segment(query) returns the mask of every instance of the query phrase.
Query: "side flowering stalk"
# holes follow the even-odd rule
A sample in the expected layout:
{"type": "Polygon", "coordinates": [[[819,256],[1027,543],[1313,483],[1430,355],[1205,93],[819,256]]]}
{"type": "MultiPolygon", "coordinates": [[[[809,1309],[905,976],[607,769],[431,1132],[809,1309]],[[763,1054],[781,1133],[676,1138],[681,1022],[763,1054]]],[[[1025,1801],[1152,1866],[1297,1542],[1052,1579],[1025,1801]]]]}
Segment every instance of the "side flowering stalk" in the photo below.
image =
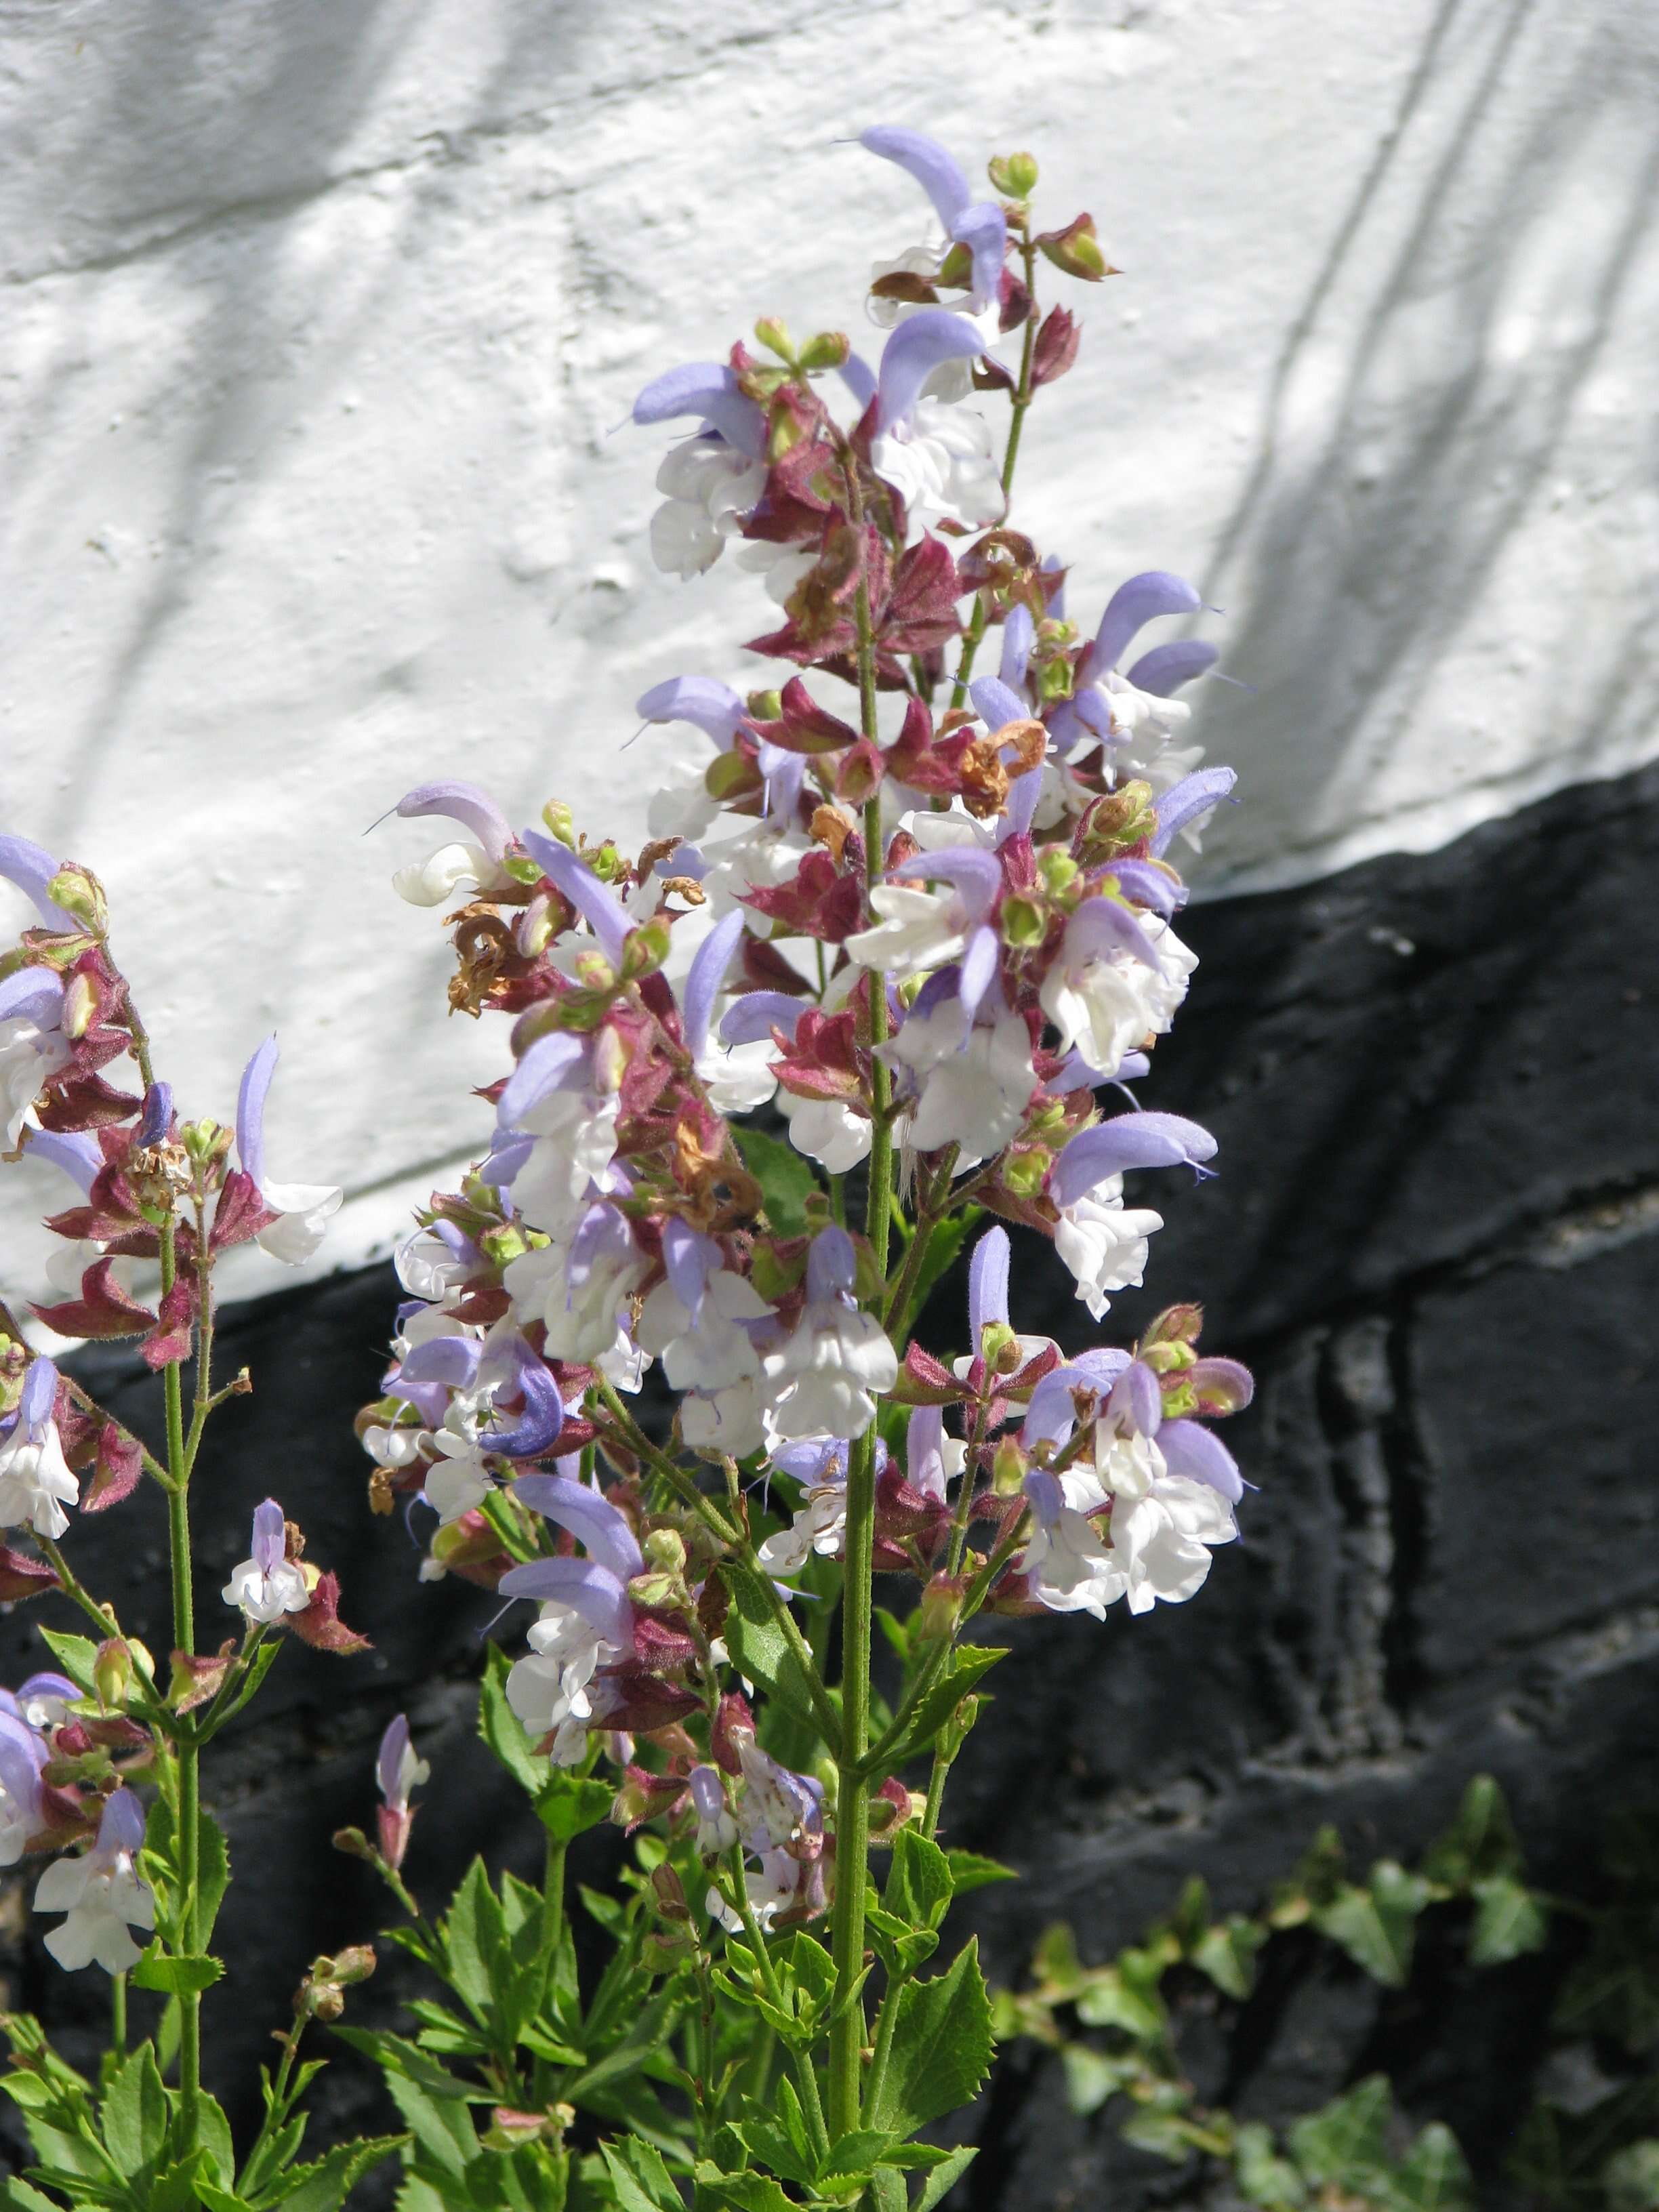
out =
{"type": "MultiPolygon", "coordinates": [[[[972,2096],[990,2060],[990,2010],[972,1948],[938,1957],[952,1896],[1006,1872],[951,1844],[944,1800],[998,1649],[982,1625],[1188,1601],[1236,1529],[1245,1484],[1214,1425],[1249,1401],[1246,1370],[1200,1350],[1201,1309],[1172,1305],[1122,1346],[1093,1340],[1116,1292],[1141,1284],[1160,1219],[1137,1179],[1176,1166],[1206,1176],[1217,1146],[1199,1123],[1138,1099],[1196,966],[1176,927],[1188,893],[1173,856],[1232,793],[1231,771],[1202,765],[1178,691],[1212,669],[1214,647],[1184,636],[1130,653],[1146,625],[1203,611],[1194,585],[1149,570],[1108,593],[1092,630],[1067,617],[1066,569],[1008,519],[1027,414],[1077,357],[1078,323],[1039,283],[1111,274],[1088,216],[1037,230],[1030,157],[999,158],[980,200],[947,150],[913,131],[879,125],[860,142],[927,193],[937,228],[873,276],[874,362],[833,329],[799,341],[773,317],[723,360],[665,368],[636,398],[636,426],[687,425],[659,467],[653,554],[689,578],[733,550],[782,616],[744,650],[783,665],[748,694],[702,672],[664,676],[638,702],[647,724],[689,726],[702,749],[652,797],[642,848],[586,836],[557,799],[521,824],[471,782],[423,784],[394,810],[459,834],[395,878],[412,903],[453,906],[452,1010],[511,1024],[474,1170],[424,1208],[397,1257],[404,1299],[380,1396],[360,1414],[372,1509],[423,1532],[422,1579],[459,1575],[536,1617],[489,1657],[479,1724],[552,1838],[540,1900],[476,1866],[446,1915],[423,1917],[397,1856],[348,1831],[412,1917],[401,1936],[449,1992],[416,2046],[496,2114],[477,2154],[514,2158],[525,2191],[594,2189],[599,2201],[775,2202],[775,2191],[894,2206],[915,2171],[933,2205],[972,2154],[929,2152],[916,2135],[972,2096]],[[617,1948],[597,1982],[567,1952],[566,1850],[607,1812],[635,1840],[620,1893],[583,1901],[617,1948]],[[1021,1329],[1009,1282],[1048,1243],[1076,1283],[1081,1349],[1021,1329]],[[912,1334],[946,1269],[969,1256],[966,1328],[935,1349],[912,1334]],[[673,1407],[660,1428],[629,1404],[655,1364],[673,1407]],[[568,2135],[586,2111],[601,2148],[578,2155],[568,2135]],[[981,407],[1009,406],[1001,447],[981,407]]],[[[416,2129],[409,2057],[394,2039],[362,2037],[416,2129]]],[[[461,2185],[417,2146],[410,2174],[447,2203],[461,2185]]]]}

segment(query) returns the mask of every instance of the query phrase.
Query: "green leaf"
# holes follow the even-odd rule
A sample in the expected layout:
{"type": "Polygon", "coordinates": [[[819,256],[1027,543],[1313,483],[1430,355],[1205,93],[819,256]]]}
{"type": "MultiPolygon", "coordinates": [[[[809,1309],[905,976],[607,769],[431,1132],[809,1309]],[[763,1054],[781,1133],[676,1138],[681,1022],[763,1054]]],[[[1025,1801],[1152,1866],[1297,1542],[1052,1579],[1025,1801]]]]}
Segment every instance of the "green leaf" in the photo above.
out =
{"type": "Polygon", "coordinates": [[[210,1939],[230,1879],[228,1845],[223,1831],[211,1815],[204,1810],[199,1815],[198,1832],[197,1938],[204,1945],[210,1939]]]}
{"type": "Polygon", "coordinates": [[[499,1644],[487,1644],[485,1671],[480,1686],[478,1735],[504,1769],[533,1796],[538,1796],[549,1783],[550,1761],[533,1753],[523,1724],[507,1702],[506,1683],[513,1662],[499,1644]]]}
{"type": "Polygon", "coordinates": [[[929,1294],[956,1260],[963,1246],[982,1217],[982,1209],[974,1206],[960,1215],[935,1224],[929,1237],[927,1248],[908,1304],[906,1316],[896,1316],[896,1323],[921,1313],[929,1294]]]}
{"type": "Polygon", "coordinates": [[[1634,2143],[1608,2158],[1601,2170],[1601,2179],[1607,2195],[1607,2212],[1655,2212],[1659,2206],[1659,2141],[1649,2139],[1634,2143]]]}
{"type": "Polygon", "coordinates": [[[534,1808],[545,1830],[556,1842],[567,1843],[607,1820],[616,1792],[605,1783],[556,1771],[551,1782],[538,1793],[534,1808]]]}
{"type": "Polygon", "coordinates": [[[1505,1799],[1495,1778],[1483,1774],[1468,1782],[1455,1820],[1425,1856],[1420,1870],[1428,1880],[1461,1891],[1480,1880],[1504,1875],[1519,1877],[1523,1858],[1505,1799]]]}
{"type": "Polygon", "coordinates": [[[1249,1996],[1254,1983],[1255,1953],[1267,1940],[1267,1931],[1260,1923],[1236,1914],[1222,1923],[1212,1924],[1192,1949],[1189,1962],[1226,1995],[1241,2002],[1249,1996]]]}
{"type": "Polygon", "coordinates": [[[1308,2188],[1294,2165],[1277,2154],[1272,2129],[1257,2122],[1238,2127],[1234,2142],[1235,2177],[1241,2194],[1249,2201],[1264,2208],[1264,2212],[1295,2212],[1307,2202],[1308,2188]]]}
{"type": "Polygon", "coordinates": [[[971,2101],[988,2071],[993,2052],[989,2001],[979,1966],[976,1939],[971,1941],[943,1976],[908,1984],[898,1992],[896,2024],[886,2073],[867,2119],[875,2127],[902,2137],[971,2101]]]}
{"type": "Polygon", "coordinates": [[[867,2172],[879,2161],[894,2138],[884,2131],[866,2129],[855,2130],[839,2137],[817,2170],[816,2178],[821,2181],[867,2172]]]}
{"type": "Polygon", "coordinates": [[[56,1631],[42,1626],[40,1631],[41,1637],[57,1658],[64,1672],[88,1696],[95,1696],[93,1670],[98,1646],[88,1638],[78,1635],[56,1631]]]}
{"type": "Polygon", "coordinates": [[[1314,2182],[1359,2194],[1374,2188],[1387,2167],[1386,2132],[1392,2112],[1391,2091],[1386,2076],[1379,2074],[1367,2078],[1347,2094],[1296,2124],[1288,2133],[1291,2151],[1305,2176],[1314,2182]]]}
{"type": "Polygon", "coordinates": [[[491,1887],[482,1858],[475,1858],[461,1883],[442,1925],[451,1985],[481,2022],[489,2024],[507,1947],[501,1907],[491,1887]]]}
{"type": "Polygon", "coordinates": [[[868,2192],[875,2212],[906,2212],[906,2191],[902,2175],[890,2166],[878,2168],[872,2177],[868,2192]]]}
{"type": "Polygon", "coordinates": [[[963,2146],[952,2150],[948,2156],[933,2169],[912,2209],[912,2212],[933,2212],[977,2156],[977,2146],[963,2146]]]}
{"type": "Polygon", "coordinates": [[[693,2173],[700,2190],[700,2202],[708,2202],[712,2212],[795,2212],[791,2202],[776,2179],[755,2172],[727,2173],[711,2160],[698,2160],[693,2173]],[[701,2195],[704,2190],[710,2192],[705,2201],[701,2195]]]}
{"type": "Polygon", "coordinates": [[[444,2173],[460,2179],[468,2164],[481,2155],[478,2139],[465,2101],[459,2098],[436,2098],[405,2074],[387,2070],[385,2084],[422,2149],[444,2173]]]}
{"type": "Polygon", "coordinates": [[[104,2143],[119,2170],[129,2178],[139,2175],[160,2157],[165,2138],[169,2104],[151,2045],[144,2042],[132,2053],[115,2072],[103,2100],[101,2116],[104,2143]]]}
{"type": "Polygon", "coordinates": [[[971,1891],[991,1884],[1020,1879],[1017,1871],[992,1858],[966,1850],[949,1849],[945,1853],[953,1883],[955,1894],[959,1897],[971,1891]]]}
{"type": "Polygon", "coordinates": [[[408,2138],[393,2136],[362,2139],[335,2148],[320,2160],[305,2166],[293,2169],[283,2178],[283,2194],[269,2202],[283,2206],[284,2212],[337,2212],[356,2182],[374,2166],[399,2148],[408,2138]]]}
{"type": "Polygon", "coordinates": [[[773,1230],[784,1237],[804,1235],[810,1228],[805,1201],[822,1188],[810,1163],[793,1146],[758,1130],[734,1125],[733,1131],[746,1169],[761,1186],[767,1215],[773,1230]]]}
{"type": "Polygon", "coordinates": [[[658,2150],[635,2136],[601,2143],[600,2149],[620,2212],[684,2212],[683,2199],[658,2150]]]}
{"type": "Polygon", "coordinates": [[[1477,1909],[1469,1945],[1469,1957],[1475,1965],[1494,1965],[1543,1948],[1548,1938],[1548,1912],[1523,1884],[1508,1874],[1475,1879],[1471,1887],[1477,1909]]]}
{"type": "Polygon", "coordinates": [[[1075,1997],[1079,2021],[1091,2027],[1115,2027],[1141,2043],[1158,2042],[1167,2028],[1167,2013],[1155,1985],[1139,1986],[1137,1980],[1126,1974],[1121,1964],[1088,1971],[1075,1997]]]}
{"type": "Polygon", "coordinates": [[[775,1695],[795,1717],[817,1728],[808,1676],[774,1620],[761,1577],[739,1561],[727,1558],[718,1569],[732,1600],[722,1635],[737,1670],[775,1695]]]}
{"type": "Polygon", "coordinates": [[[225,1969],[217,1959],[204,1955],[167,1956],[152,1942],[130,1972],[133,1986],[179,1996],[207,1989],[222,1978],[225,1969]]]}
{"type": "Polygon", "coordinates": [[[1462,2148],[1451,2130],[1442,2124],[1433,2122],[1423,2129],[1394,2174],[1390,2199],[1405,2212],[1471,2212],[1475,2201],[1473,2179],[1462,2148]]]}
{"type": "Polygon", "coordinates": [[[893,1839],[890,1867],[883,1900],[885,1909],[914,1928],[936,1930],[942,1924],[954,1893],[954,1881],[946,1853],[913,1826],[901,1827],[893,1839]]]}
{"type": "Polygon", "coordinates": [[[1403,1988],[1408,1978],[1413,1946],[1415,1920],[1429,1900],[1429,1884],[1391,1861],[1380,1861],[1372,1868],[1370,1886],[1364,1889],[1342,1883],[1332,1902],[1316,1907],[1311,1916],[1315,1926],[1348,1953],[1358,1964],[1384,1986],[1403,1988]]]}
{"type": "Polygon", "coordinates": [[[894,1771],[926,1750],[979,1680],[1006,1654],[1006,1648],[967,1645],[954,1653],[921,1698],[899,1742],[884,1753],[884,1764],[894,1771]]]}
{"type": "Polygon", "coordinates": [[[48,2197],[20,2178],[11,2177],[7,2179],[0,2197],[0,2206],[7,2207],[7,2212],[63,2212],[63,2208],[58,2201],[48,2197]]]}
{"type": "Polygon", "coordinates": [[[1152,2106],[1135,2110],[1117,2131],[1124,2142],[1176,2165],[1189,2160],[1194,2147],[1194,2124],[1181,2106],[1152,2106]]]}
{"type": "Polygon", "coordinates": [[[1069,2108],[1079,2117],[1087,2117],[1105,2104],[1139,2068],[1137,2056],[1113,2058],[1085,2044],[1066,2043],[1060,2051],[1069,2108]]]}

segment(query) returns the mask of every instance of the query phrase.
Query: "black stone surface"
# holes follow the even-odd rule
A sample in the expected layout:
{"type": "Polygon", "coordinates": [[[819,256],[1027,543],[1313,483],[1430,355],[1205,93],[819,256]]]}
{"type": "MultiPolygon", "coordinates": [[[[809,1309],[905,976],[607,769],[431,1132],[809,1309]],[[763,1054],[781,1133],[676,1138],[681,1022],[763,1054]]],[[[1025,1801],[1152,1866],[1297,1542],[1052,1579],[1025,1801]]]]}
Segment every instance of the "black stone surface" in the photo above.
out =
{"type": "MultiPolygon", "coordinates": [[[[1201,1296],[1207,1345],[1251,1362],[1261,1395],[1229,1435],[1258,1492],[1199,1600],[1140,1619],[1023,1624],[952,1790],[951,1839],[1007,1858],[1029,1878],[971,1900],[993,1978],[1015,1979],[1042,1925],[1069,1918],[1089,1960],[1129,1941],[1196,1869],[1227,1910],[1256,1903],[1322,1820],[1336,1821],[1356,1858],[1420,1849],[1479,1769],[1500,1776],[1540,1875],[1577,1888],[1611,1809],[1659,1790],[1659,1559],[1650,1422],[1659,1273],[1659,771],[1570,791],[1431,855],[1379,860],[1304,890],[1201,906],[1182,925],[1203,965],[1141,1101],[1204,1121],[1220,1137],[1222,1176],[1200,1188],[1148,1176],[1135,1195],[1164,1212],[1147,1292],[1121,1298],[1103,1334],[1127,1338],[1156,1306],[1201,1296]]],[[[254,1368],[259,1395],[222,1414],[203,1482],[199,1618],[232,1626],[217,1595],[259,1497],[277,1493],[343,1582],[345,1616],[376,1641],[366,1661],[288,1651],[250,1724],[216,1747],[207,1794],[229,1831],[237,1878],[221,1926],[237,1978],[206,2000],[209,2074],[239,2106],[307,1959],[384,1921],[368,1871],[331,1852],[332,1829],[372,1817],[372,1747],[391,1714],[406,1709],[435,1770],[408,1866],[416,1891],[436,1898],[474,1852],[532,1871],[540,1845],[471,1734],[472,1683],[489,1600],[465,1585],[419,1586],[402,1529],[368,1516],[350,1413],[373,1389],[394,1293],[380,1269],[275,1297],[228,1316],[223,1352],[254,1368]]],[[[1432,1951],[1412,1991],[1389,1996],[1316,1947],[1291,1946],[1249,2007],[1194,2019],[1188,2047],[1199,2085],[1255,2118],[1287,2118],[1386,2064],[1413,2118],[1449,2120],[1490,2181],[1542,2057],[1553,1955],[1475,1977],[1432,1951]]],[[[1006,2055],[976,2121],[984,2152],[959,2195],[974,2210],[1174,2202],[1183,2177],[1066,2111],[1058,2069],[1020,2046],[1006,2055]]],[[[155,1503],[137,1502],[73,1533],[87,1579],[165,1645],[163,1535],[155,1503]]],[[[101,2022],[102,1978],[61,1975],[40,1953],[13,1876],[0,1965],[12,2002],[43,2011],[71,2055],[88,2055],[101,2022]]],[[[1032,1242],[1016,1259],[1019,1324],[1079,1346],[1096,1337],[1061,1269],[1032,1242]]],[[[356,2061],[343,2053],[329,2074],[321,2123],[330,2132],[386,2118],[356,2061]]],[[[106,1356],[87,1363],[125,1419],[154,1428],[153,1386],[106,1356]]],[[[41,1663],[31,1608],[0,1620],[0,1680],[41,1663]]],[[[941,1346],[960,1335],[961,1284],[944,1285],[930,1323],[941,1346]]],[[[394,1968],[364,1992],[369,2011],[396,2004],[394,1968]]]]}

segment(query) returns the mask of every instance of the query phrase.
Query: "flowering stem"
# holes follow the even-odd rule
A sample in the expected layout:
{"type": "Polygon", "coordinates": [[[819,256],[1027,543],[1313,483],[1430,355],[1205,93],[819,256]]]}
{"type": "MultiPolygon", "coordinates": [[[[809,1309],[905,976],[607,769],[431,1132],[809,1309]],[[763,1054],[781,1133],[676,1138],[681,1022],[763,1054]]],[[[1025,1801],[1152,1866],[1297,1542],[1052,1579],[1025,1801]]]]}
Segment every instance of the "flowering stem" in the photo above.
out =
{"type": "MultiPolygon", "coordinates": [[[[1001,472],[1001,481],[1006,503],[1010,498],[1025,416],[1034,395],[1032,376],[1035,347],[1039,319],[1034,290],[1036,250],[1028,238],[1022,240],[1025,285],[1032,301],[1024,328],[1019,377],[1012,399],[1012,412],[1001,472]]],[[[964,703],[977,651],[988,623],[988,602],[982,593],[976,602],[953,682],[951,708],[960,708],[964,703]]]]}
{"type": "Polygon", "coordinates": [[[118,2056],[125,2054],[127,2047],[127,1977],[124,1971],[112,1976],[111,2046],[118,2056]]]}
{"type": "MultiPolygon", "coordinates": [[[[188,1501],[189,1464],[184,1430],[181,1368],[178,1362],[169,1362],[163,1370],[168,1469],[173,1486],[168,1493],[169,1540],[174,1647],[188,1656],[194,1655],[192,1566],[188,1501]]],[[[199,1752],[194,1729],[177,1741],[177,1947],[180,1955],[193,1956],[198,1949],[198,1894],[199,1878],[199,1752]]],[[[195,2140],[200,2081],[200,1992],[191,1990],[180,1995],[179,2081],[183,2141],[188,2145],[195,2140]]],[[[160,1235],[162,1299],[173,1291],[177,1277],[176,1231],[171,1218],[160,1235]]]]}
{"type": "MultiPolygon", "coordinates": [[[[732,1893],[730,1899],[740,1917],[768,2000],[780,2014],[787,2015],[789,2008],[748,1893],[742,1847],[733,1846],[727,1862],[732,1893]]],[[[832,2144],[826,2124],[816,2074],[810,2051],[793,2051],[794,2070],[807,2124],[819,2157],[826,2156],[832,2144]]]]}

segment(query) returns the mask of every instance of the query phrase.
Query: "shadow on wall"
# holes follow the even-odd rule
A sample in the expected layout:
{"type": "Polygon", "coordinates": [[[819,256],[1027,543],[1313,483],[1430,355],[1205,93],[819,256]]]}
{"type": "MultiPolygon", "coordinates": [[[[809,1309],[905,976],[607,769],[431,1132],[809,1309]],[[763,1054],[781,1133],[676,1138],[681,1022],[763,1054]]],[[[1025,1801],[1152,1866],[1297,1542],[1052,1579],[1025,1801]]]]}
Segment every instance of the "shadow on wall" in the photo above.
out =
{"type": "MultiPolygon", "coordinates": [[[[1645,481],[1648,433],[1603,378],[1627,358],[1634,395],[1642,334],[1659,307],[1659,271],[1649,256],[1659,159],[1650,119],[1659,78],[1659,18],[1613,0],[1441,0],[1399,108],[1340,222],[1271,374],[1256,462],[1210,563],[1208,583],[1229,615],[1224,665],[1256,688],[1217,702],[1212,744],[1246,776],[1251,805],[1217,824],[1209,883],[1234,887],[1306,854],[1310,866],[1370,820],[1443,805],[1443,774],[1512,805],[1534,794],[1550,761],[1549,787],[1625,767],[1656,706],[1650,608],[1638,606],[1627,562],[1589,575],[1583,530],[1552,522],[1549,508],[1645,481]],[[1435,680],[1453,654],[1476,655],[1491,713],[1485,725],[1436,715],[1435,680]]],[[[1425,840],[1436,843],[1488,809],[1477,799],[1425,840]]],[[[1632,527],[1612,506],[1600,524],[1632,527]]]]}

